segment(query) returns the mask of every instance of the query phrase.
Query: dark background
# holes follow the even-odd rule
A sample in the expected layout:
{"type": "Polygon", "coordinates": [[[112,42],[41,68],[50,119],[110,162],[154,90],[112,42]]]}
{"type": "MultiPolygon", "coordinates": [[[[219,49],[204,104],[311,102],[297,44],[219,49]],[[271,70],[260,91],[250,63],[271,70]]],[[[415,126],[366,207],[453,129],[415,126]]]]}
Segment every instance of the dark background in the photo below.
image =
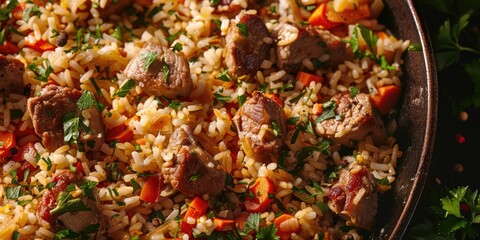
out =
{"type": "MultiPolygon", "coordinates": [[[[445,71],[437,72],[439,90],[438,97],[439,101],[438,106],[438,114],[435,145],[431,162],[431,168],[428,181],[419,204],[407,231],[407,235],[411,228],[429,218],[429,211],[432,201],[439,201],[440,197],[438,194],[449,188],[451,189],[460,186],[468,186],[472,189],[480,189],[480,111],[478,108],[470,107],[463,109],[456,107],[459,103],[459,99],[468,94],[472,94],[473,85],[468,77],[462,74],[461,67],[462,62],[469,57],[462,57],[459,64],[445,71]],[[461,120],[459,116],[462,111],[468,115],[467,120],[461,120]]],[[[445,19],[442,15],[435,11],[418,0],[415,4],[421,18],[426,24],[428,33],[432,38],[437,32],[439,27],[445,19]]],[[[476,18],[472,25],[480,25],[480,19],[476,18]]]]}

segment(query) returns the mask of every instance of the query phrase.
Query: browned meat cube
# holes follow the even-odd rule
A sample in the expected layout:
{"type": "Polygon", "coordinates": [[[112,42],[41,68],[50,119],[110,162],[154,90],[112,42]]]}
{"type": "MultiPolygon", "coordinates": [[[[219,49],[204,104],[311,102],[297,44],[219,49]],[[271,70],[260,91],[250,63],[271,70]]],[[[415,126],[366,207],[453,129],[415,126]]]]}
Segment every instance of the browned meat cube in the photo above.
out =
{"type": "Polygon", "coordinates": [[[242,77],[242,81],[252,82],[263,61],[267,56],[273,40],[265,24],[261,18],[256,15],[250,14],[242,11],[231,24],[226,37],[225,58],[225,62],[231,76],[235,78],[242,77]]]}
{"type": "Polygon", "coordinates": [[[251,98],[246,101],[238,110],[232,120],[236,127],[243,150],[247,156],[252,157],[256,160],[267,163],[276,160],[283,145],[284,144],[283,137],[286,133],[286,119],[285,114],[281,106],[273,100],[264,96],[258,92],[254,92],[251,98]]]}
{"type": "Polygon", "coordinates": [[[172,187],[184,193],[197,195],[208,194],[212,196],[218,195],[224,187],[226,176],[224,171],[218,163],[203,149],[202,149],[188,126],[184,125],[173,132],[170,138],[168,148],[176,154],[173,160],[165,162],[162,167],[162,173],[166,182],[170,182],[172,187]]]}
{"type": "Polygon", "coordinates": [[[108,19],[110,15],[120,15],[122,11],[133,3],[133,0],[108,0],[106,5],[105,8],[98,8],[99,12],[101,18],[108,19]]]}
{"type": "Polygon", "coordinates": [[[23,81],[23,75],[25,68],[24,64],[19,60],[15,58],[11,57],[7,57],[1,54],[0,55],[0,95],[6,95],[10,93],[23,93],[24,88],[23,81]]]}
{"type": "Polygon", "coordinates": [[[333,140],[339,143],[350,145],[352,140],[360,140],[364,139],[366,135],[371,134],[373,140],[377,143],[382,143],[386,138],[386,132],[382,120],[379,115],[375,112],[368,94],[359,93],[352,99],[347,91],[336,95],[332,97],[331,101],[335,103],[336,107],[334,110],[335,117],[323,121],[316,124],[316,131],[319,135],[333,140]]]}
{"type": "Polygon", "coordinates": [[[297,25],[286,23],[281,23],[273,30],[272,34],[276,40],[277,64],[278,68],[285,70],[286,72],[293,73],[307,69],[304,64],[304,60],[310,60],[314,66],[318,67],[318,65],[322,66],[327,63],[338,64],[348,59],[351,59],[351,54],[347,49],[345,43],[342,42],[341,39],[333,35],[327,31],[315,29],[310,27],[306,28],[297,25]]]}
{"type": "Polygon", "coordinates": [[[329,206],[335,213],[339,214],[354,225],[367,230],[373,230],[378,206],[378,198],[377,193],[375,190],[376,184],[369,179],[368,172],[363,166],[356,172],[352,174],[350,170],[344,169],[339,170],[339,181],[333,185],[329,194],[329,206]]]}
{"type": "Polygon", "coordinates": [[[168,48],[155,43],[150,42],[145,45],[140,52],[141,53],[130,61],[125,70],[126,76],[135,80],[146,94],[158,96],[164,96],[168,98],[175,98],[179,96],[184,97],[190,94],[192,86],[189,64],[186,58],[177,54],[168,48]]]}
{"type": "MultiPolygon", "coordinates": [[[[77,102],[81,95],[81,92],[75,89],[71,89],[54,85],[50,85],[41,90],[41,96],[29,98],[27,105],[33,124],[36,134],[42,138],[42,142],[46,149],[51,152],[64,145],[64,116],[68,113],[72,113],[78,117],[81,113],[77,106],[77,102]]],[[[86,132],[79,129],[79,142],[84,144],[85,149],[98,150],[104,141],[103,138],[104,127],[102,118],[100,113],[96,106],[86,110],[90,116],[88,129],[92,132],[86,132]]]]}

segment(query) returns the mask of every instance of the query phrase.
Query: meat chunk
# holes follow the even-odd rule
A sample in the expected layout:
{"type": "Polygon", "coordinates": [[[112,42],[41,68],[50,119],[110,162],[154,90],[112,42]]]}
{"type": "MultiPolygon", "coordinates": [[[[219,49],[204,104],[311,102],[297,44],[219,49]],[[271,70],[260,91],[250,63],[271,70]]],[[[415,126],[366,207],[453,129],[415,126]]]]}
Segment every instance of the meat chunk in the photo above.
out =
{"type": "Polygon", "coordinates": [[[7,57],[1,54],[0,55],[0,95],[6,95],[10,93],[23,93],[23,74],[25,69],[25,65],[19,60],[15,58],[11,57],[7,57]]]}
{"type": "Polygon", "coordinates": [[[350,93],[346,92],[335,95],[332,99],[331,99],[336,117],[325,120],[316,124],[316,130],[319,135],[333,140],[336,142],[343,144],[350,145],[352,140],[360,140],[364,139],[366,135],[371,134],[373,140],[377,143],[382,143],[386,138],[386,132],[382,120],[379,115],[375,112],[368,94],[358,93],[354,98],[350,98],[350,93]]]}
{"type": "Polygon", "coordinates": [[[284,143],[282,136],[285,136],[286,132],[286,119],[285,114],[281,106],[273,100],[264,96],[258,92],[254,92],[251,98],[246,101],[238,110],[232,120],[238,132],[239,137],[243,150],[249,157],[253,157],[255,160],[267,163],[277,159],[280,151],[284,143]]]}
{"type": "Polygon", "coordinates": [[[37,215],[42,219],[48,222],[52,223],[54,219],[50,211],[57,206],[57,198],[60,193],[65,191],[66,187],[77,180],[77,175],[69,171],[63,171],[53,177],[52,182],[56,183],[54,187],[45,191],[38,205],[37,210],[37,215]]]}
{"type": "Polygon", "coordinates": [[[186,58],[175,53],[171,50],[156,43],[150,42],[145,45],[140,52],[141,53],[130,61],[125,70],[127,77],[134,79],[146,94],[158,96],[164,96],[168,98],[174,98],[178,96],[187,96],[190,94],[192,86],[189,64],[186,58]],[[151,60],[152,61],[149,67],[147,62],[151,60]]]}
{"type": "Polygon", "coordinates": [[[80,232],[90,225],[99,223],[100,225],[97,234],[104,232],[105,220],[100,213],[98,196],[94,191],[93,196],[84,196],[80,198],[87,208],[80,211],[71,211],[63,213],[54,214],[51,211],[58,207],[57,199],[62,194],[66,194],[67,185],[68,186],[72,184],[80,185],[82,177],[81,174],[76,174],[67,170],[59,173],[53,177],[52,182],[56,183],[52,188],[46,190],[41,199],[37,208],[37,215],[42,219],[50,223],[55,228],[60,222],[54,220],[58,219],[61,220],[61,224],[71,230],[76,232],[80,232]]]}
{"type": "Polygon", "coordinates": [[[248,82],[252,82],[263,61],[267,56],[273,40],[265,24],[261,18],[256,15],[251,14],[247,12],[241,12],[231,24],[226,37],[225,58],[225,62],[231,76],[235,78],[243,77],[241,79],[248,82]]]}
{"type": "MultiPolygon", "coordinates": [[[[72,113],[76,116],[80,116],[81,112],[77,105],[77,101],[82,94],[78,90],[54,85],[50,85],[42,89],[40,96],[29,99],[27,103],[28,110],[30,114],[36,134],[42,138],[42,142],[48,151],[52,152],[65,144],[64,139],[64,116],[68,113],[72,113]]],[[[78,126],[79,135],[78,140],[86,150],[98,150],[104,141],[103,138],[104,127],[101,115],[99,111],[95,106],[85,110],[90,117],[89,120],[88,132],[78,126]]]]}
{"type": "Polygon", "coordinates": [[[311,27],[305,28],[297,25],[286,23],[282,23],[275,27],[272,33],[276,41],[277,64],[278,68],[285,70],[286,72],[293,73],[302,70],[311,70],[313,69],[308,69],[304,62],[306,60],[310,60],[315,68],[329,63],[338,64],[343,62],[348,59],[351,59],[351,54],[347,49],[345,43],[342,42],[341,39],[324,30],[315,29],[311,27]]]}
{"type": "Polygon", "coordinates": [[[107,0],[107,5],[106,3],[105,8],[98,8],[99,12],[101,18],[108,19],[110,15],[117,15],[121,14],[122,11],[133,3],[133,0],[107,0]]]}
{"type": "Polygon", "coordinates": [[[340,169],[338,173],[339,175],[339,181],[333,185],[329,194],[329,206],[335,213],[339,214],[354,225],[367,230],[372,230],[374,226],[378,205],[378,198],[376,190],[375,192],[376,183],[371,180],[365,167],[361,167],[357,165],[355,170],[340,169]]]}
{"type": "Polygon", "coordinates": [[[162,167],[162,173],[166,182],[170,182],[172,187],[184,193],[197,195],[208,194],[214,196],[219,194],[224,187],[226,175],[224,171],[218,163],[199,144],[188,126],[183,125],[172,133],[169,142],[168,148],[175,153],[175,158],[171,161],[165,162],[162,167]]]}

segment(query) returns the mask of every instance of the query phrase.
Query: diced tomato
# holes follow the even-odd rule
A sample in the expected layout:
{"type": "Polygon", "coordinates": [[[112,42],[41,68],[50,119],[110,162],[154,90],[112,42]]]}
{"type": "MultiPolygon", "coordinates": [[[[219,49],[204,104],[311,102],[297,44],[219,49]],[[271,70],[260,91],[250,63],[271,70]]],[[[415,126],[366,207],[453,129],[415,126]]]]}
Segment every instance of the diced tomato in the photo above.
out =
{"type": "Polygon", "coordinates": [[[394,85],[391,85],[387,86],[377,87],[377,92],[379,93],[370,95],[370,97],[373,103],[381,114],[385,114],[389,112],[393,109],[394,109],[400,97],[401,93],[401,88],[394,85]]]}
{"type": "Polygon", "coordinates": [[[335,27],[339,25],[339,23],[335,23],[329,20],[326,15],[327,11],[327,4],[325,3],[321,3],[317,8],[311,15],[308,20],[311,25],[314,26],[321,26],[325,29],[330,29],[335,27]]]}
{"type": "Polygon", "coordinates": [[[273,201],[269,196],[269,194],[274,194],[275,190],[273,183],[266,177],[258,177],[252,186],[250,186],[249,190],[253,195],[255,197],[247,196],[244,203],[247,211],[252,212],[258,213],[263,212],[270,206],[273,201]]]}
{"type": "Polygon", "coordinates": [[[37,153],[33,142],[30,142],[19,148],[17,153],[16,154],[12,156],[12,160],[16,162],[20,162],[25,160],[24,155],[27,154],[32,155],[30,156],[35,157],[37,153]]]}
{"type": "Polygon", "coordinates": [[[113,128],[106,131],[105,137],[105,141],[108,142],[112,142],[116,140],[117,140],[122,143],[131,141],[132,140],[134,135],[132,130],[131,130],[125,125],[123,124],[121,125],[113,128]]]}
{"type": "Polygon", "coordinates": [[[191,218],[195,219],[195,220],[202,216],[204,214],[205,214],[208,208],[208,202],[207,202],[200,197],[196,196],[194,199],[190,204],[187,211],[181,224],[181,231],[189,235],[193,234],[192,233],[192,228],[196,225],[188,223],[188,219],[191,218]]]}
{"type": "Polygon", "coordinates": [[[57,205],[56,199],[61,192],[65,191],[66,187],[70,184],[76,179],[76,175],[70,171],[63,171],[53,177],[52,182],[57,182],[53,188],[47,190],[42,197],[38,205],[37,210],[38,215],[44,220],[49,222],[53,220],[51,212],[57,205]]]}
{"type": "Polygon", "coordinates": [[[57,47],[44,40],[36,40],[34,36],[33,31],[32,33],[25,37],[25,46],[29,48],[33,49],[40,52],[49,51],[51,51],[55,49],[57,47]]]}
{"type": "Polygon", "coordinates": [[[20,50],[21,49],[17,47],[17,45],[7,40],[3,45],[0,45],[0,54],[6,55],[11,54],[17,54],[20,50]]]}
{"type": "Polygon", "coordinates": [[[33,128],[32,127],[28,127],[23,130],[20,129],[23,123],[23,121],[20,121],[15,127],[14,134],[16,138],[16,140],[18,140],[23,137],[31,134],[35,134],[35,132],[33,128]]]}
{"type": "MultiPolygon", "coordinates": [[[[21,167],[17,168],[17,173],[18,181],[23,181],[24,175],[27,169],[29,169],[29,174],[33,172],[36,168],[27,161],[23,161],[20,166],[21,167]]],[[[27,180],[28,182],[28,179],[27,180]]]]}
{"type": "Polygon", "coordinates": [[[0,162],[5,162],[8,157],[12,155],[11,151],[10,150],[16,146],[16,141],[13,132],[0,132],[0,162]]]}
{"type": "Polygon", "coordinates": [[[282,214],[274,220],[274,224],[276,225],[277,230],[277,234],[280,238],[282,240],[286,240],[291,238],[291,234],[300,231],[300,225],[295,217],[289,214],[282,214]],[[284,226],[280,225],[284,224],[284,226]],[[289,223],[286,222],[288,221],[289,223]]]}
{"type": "Polygon", "coordinates": [[[304,86],[309,87],[311,82],[319,83],[323,83],[324,80],[322,76],[319,76],[301,71],[297,73],[297,78],[296,76],[297,81],[301,82],[304,86]]]}
{"type": "Polygon", "coordinates": [[[234,222],[234,220],[230,219],[218,218],[214,218],[214,223],[216,224],[216,228],[214,228],[218,231],[229,231],[233,230],[234,222]]]}
{"type": "Polygon", "coordinates": [[[76,173],[80,174],[85,175],[84,168],[83,170],[83,165],[81,161],[79,161],[75,164],[76,172],[76,173]]]}
{"type": "Polygon", "coordinates": [[[283,108],[284,107],[284,103],[280,100],[276,94],[272,94],[268,93],[269,94],[263,94],[267,97],[273,100],[283,108]]]}
{"type": "Polygon", "coordinates": [[[13,9],[11,13],[12,13],[12,17],[17,20],[21,20],[23,18],[23,14],[25,7],[26,9],[26,5],[25,3],[21,3],[19,4],[13,9]]]}
{"type": "Polygon", "coordinates": [[[155,174],[157,175],[149,176],[147,180],[143,186],[140,195],[140,199],[143,201],[150,203],[154,203],[158,201],[160,194],[163,189],[163,185],[164,179],[162,174],[155,174]]]}

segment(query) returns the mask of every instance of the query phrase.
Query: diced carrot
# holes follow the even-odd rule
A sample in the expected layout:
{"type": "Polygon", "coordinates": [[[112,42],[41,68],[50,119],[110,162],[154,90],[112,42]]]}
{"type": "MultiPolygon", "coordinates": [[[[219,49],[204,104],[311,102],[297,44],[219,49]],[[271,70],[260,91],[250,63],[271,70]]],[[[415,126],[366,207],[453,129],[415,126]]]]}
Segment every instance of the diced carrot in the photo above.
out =
{"type": "Polygon", "coordinates": [[[10,149],[11,149],[16,146],[16,141],[13,132],[0,132],[0,161],[1,163],[3,158],[4,162],[6,158],[11,155],[11,153],[10,149]]]}
{"type": "Polygon", "coordinates": [[[55,50],[56,46],[55,46],[44,40],[36,40],[34,37],[33,32],[26,36],[25,39],[25,46],[29,48],[33,49],[40,52],[50,51],[55,50]]]}
{"type": "Polygon", "coordinates": [[[195,220],[202,216],[204,214],[205,214],[208,208],[208,202],[207,202],[200,197],[196,196],[194,199],[189,205],[188,209],[181,224],[181,230],[185,233],[189,235],[191,235],[192,231],[192,228],[196,225],[188,223],[188,219],[191,218],[195,219],[195,220]]]}
{"type": "Polygon", "coordinates": [[[20,162],[25,160],[24,155],[27,154],[32,155],[30,156],[35,157],[36,153],[37,153],[33,142],[30,142],[25,145],[19,148],[17,153],[16,154],[12,156],[12,160],[16,162],[20,162]]]}
{"type": "Polygon", "coordinates": [[[163,188],[163,175],[159,174],[155,174],[157,175],[149,176],[147,180],[143,186],[139,198],[143,201],[150,203],[154,203],[158,201],[161,192],[163,188]]]}
{"type": "Polygon", "coordinates": [[[324,80],[322,76],[319,76],[301,71],[297,73],[297,78],[296,76],[297,81],[300,81],[303,85],[307,87],[309,86],[311,82],[319,83],[323,83],[324,80]]]}
{"type": "Polygon", "coordinates": [[[286,240],[291,238],[291,234],[294,233],[298,232],[300,229],[300,224],[296,224],[296,225],[293,224],[286,229],[285,228],[287,227],[280,227],[281,224],[287,221],[295,221],[296,219],[295,217],[289,214],[283,214],[276,218],[275,217],[274,223],[276,226],[277,230],[277,234],[280,238],[282,240],[286,240]]]}
{"type": "Polygon", "coordinates": [[[321,26],[325,29],[330,29],[335,27],[340,24],[339,23],[335,23],[329,20],[326,15],[327,11],[327,4],[325,3],[321,3],[311,15],[308,20],[309,23],[313,26],[321,26]]]}
{"type": "Polygon", "coordinates": [[[140,145],[145,145],[146,143],[146,142],[145,138],[138,138],[140,139],[136,139],[135,142],[140,145]]]}
{"type": "Polygon", "coordinates": [[[382,39],[386,39],[389,38],[388,34],[383,31],[377,31],[376,33],[378,37],[378,38],[382,39]]]}
{"type": "Polygon", "coordinates": [[[247,211],[252,212],[258,213],[263,212],[268,208],[273,201],[269,196],[269,194],[274,194],[275,190],[273,183],[266,177],[258,177],[252,186],[250,186],[249,190],[253,195],[255,197],[247,196],[244,203],[247,211]]]}
{"type": "Polygon", "coordinates": [[[394,109],[400,97],[401,93],[401,88],[394,85],[391,85],[387,86],[377,87],[377,92],[379,93],[370,95],[370,97],[373,103],[378,110],[381,114],[385,114],[389,112],[393,109],[394,109]]]}
{"type": "Polygon", "coordinates": [[[125,125],[122,125],[115,127],[106,131],[105,137],[105,141],[108,142],[112,142],[116,140],[117,140],[122,143],[131,141],[132,140],[134,135],[132,130],[131,130],[125,125]]]}
{"type": "Polygon", "coordinates": [[[11,42],[7,40],[3,45],[0,45],[0,54],[6,55],[9,54],[15,54],[19,52],[20,50],[21,49],[16,46],[18,45],[16,45],[11,42]]]}
{"type": "Polygon", "coordinates": [[[334,23],[341,23],[350,24],[355,23],[362,19],[365,19],[370,17],[370,9],[367,3],[358,4],[358,8],[356,9],[350,10],[346,10],[342,12],[338,12],[334,11],[333,6],[333,2],[329,2],[331,3],[328,3],[325,15],[328,20],[334,23]]]}
{"type": "Polygon", "coordinates": [[[273,100],[277,103],[283,108],[284,107],[284,103],[280,100],[276,94],[272,94],[269,93],[265,94],[264,95],[264,96],[269,98],[273,100]]]}
{"type": "Polygon", "coordinates": [[[229,231],[233,230],[234,222],[234,220],[221,218],[214,218],[214,223],[216,224],[216,228],[215,229],[219,231],[229,231]]]}

